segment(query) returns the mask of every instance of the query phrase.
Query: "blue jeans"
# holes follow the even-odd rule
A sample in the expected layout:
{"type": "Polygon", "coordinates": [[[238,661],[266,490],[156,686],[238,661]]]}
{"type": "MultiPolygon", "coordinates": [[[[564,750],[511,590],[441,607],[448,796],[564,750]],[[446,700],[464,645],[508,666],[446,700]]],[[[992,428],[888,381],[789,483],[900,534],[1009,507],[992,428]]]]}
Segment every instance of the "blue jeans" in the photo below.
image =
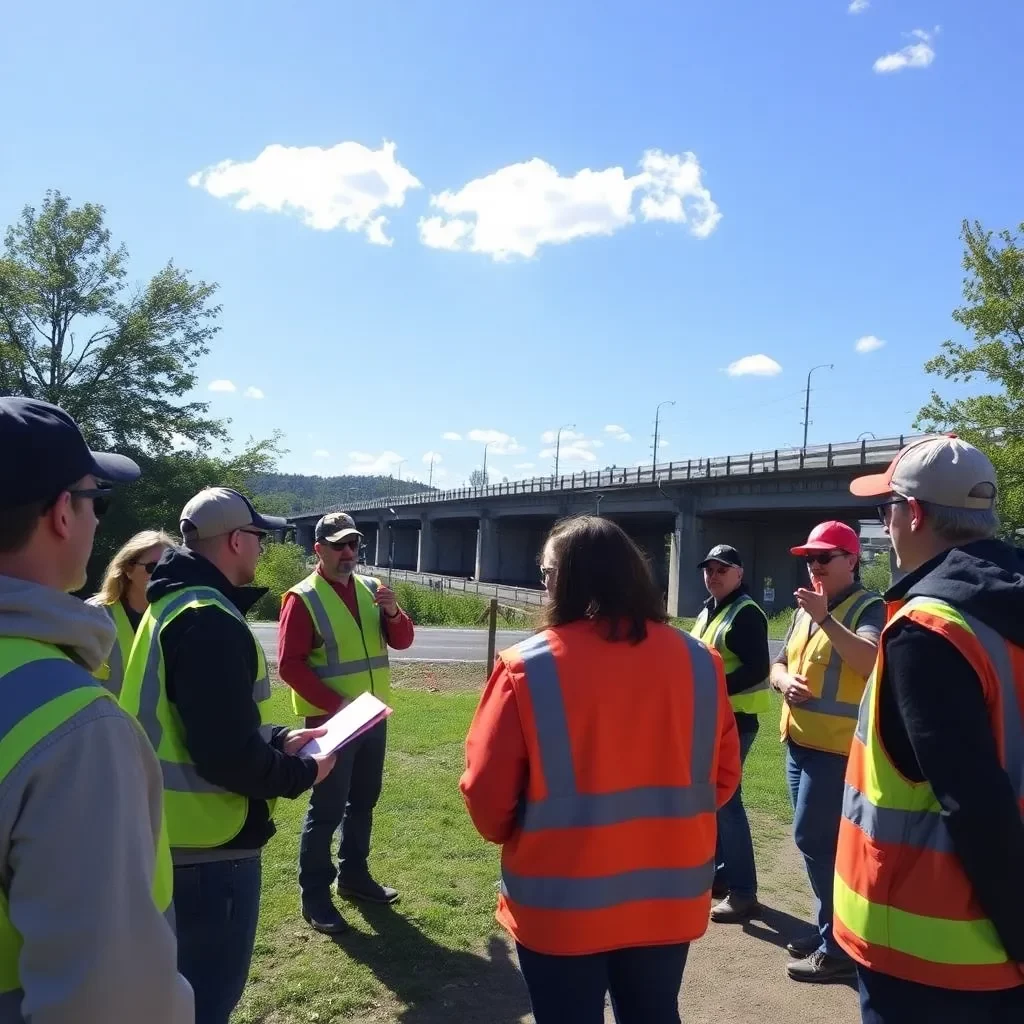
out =
{"type": "Polygon", "coordinates": [[[620,949],[606,953],[580,956],[561,956],[535,953],[517,944],[520,967],[528,989],[536,1024],[603,1024],[605,994],[610,993],[616,1024],[680,1024],[678,1002],[689,943],[620,949]]]}
{"type": "MultiPolygon", "coordinates": [[[[716,845],[716,871],[715,884],[724,886],[732,894],[753,899],[757,894],[757,881],[754,851],[750,828],[742,798],[742,782],[732,797],[717,813],[718,835],[716,845]]],[[[758,721],[755,715],[743,715],[738,718],[741,764],[745,761],[758,732],[758,721]]]]}
{"type": "Polygon", "coordinates": [[[1020,1024],[1024,1019],[1024,983],[1015,988],[1001,991],[969,991],[942,989],[903,980],[873,971],[858,965],[858,980],[863,1024],[907,1024],[914,1021],[923,1024],[1020,1024]]]}
{"type": "Polygon", "coordinates": [[[822,949],[829,955],[846,957],[833,936],[833,886],[836,854],[843,799],[847,758],[842,755],[811,749],[789,741],[787,759],[787,774],[794,815],[794,842],[804,859],[809,881],[817,903],[817,920],[822,949]]]}
{"type": "Polygon", "coordinates": [[[325,779],[313,788],[300,842],[298,880],[304,903],[312,906],[330,899],[330,888],[336,877],[358,880],[367,876],[373,811],[381,793],[388,724],[382,722],[339,751],[335,767],[325,779]],[[332,841],[340,827],[341,833],[337,871],[332,861],[332,841]]]}
{"type": "Polygon", "coordinates": [[[175,867],[173,900],[178,944],[178,969],[191,985],[195,996],[195,1024],[228,1024],[229,1019],[245,988],[254,946],[259,910],[261,879],[261,862],[259,856],[238,860],[228,860],[175,867]]]}

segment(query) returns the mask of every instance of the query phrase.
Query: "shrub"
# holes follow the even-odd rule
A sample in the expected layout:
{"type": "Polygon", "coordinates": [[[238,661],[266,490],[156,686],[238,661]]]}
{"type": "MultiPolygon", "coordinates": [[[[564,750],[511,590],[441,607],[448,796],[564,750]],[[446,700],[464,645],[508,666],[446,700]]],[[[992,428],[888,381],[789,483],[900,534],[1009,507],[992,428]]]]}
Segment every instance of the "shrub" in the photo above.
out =
{"type": "Polygon", "coordinates": [[[249,613],[249,619],[265,621],[276,621],[279,616],[282,595],[309,574],[305,553],[301,546],[291,542],[281,543],[269,543],[261,556],[256,569],[254,585],[269,588],[269,592],[259,599],[249,613]]]}

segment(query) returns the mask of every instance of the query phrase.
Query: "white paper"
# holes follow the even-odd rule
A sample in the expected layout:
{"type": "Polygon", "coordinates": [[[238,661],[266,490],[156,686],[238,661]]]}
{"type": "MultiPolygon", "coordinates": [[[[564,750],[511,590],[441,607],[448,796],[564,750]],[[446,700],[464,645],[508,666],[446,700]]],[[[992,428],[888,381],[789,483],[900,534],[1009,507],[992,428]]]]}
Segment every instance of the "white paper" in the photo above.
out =
{"type": "Polygon", "coordinates": [[[298,752],[302,756],[311,756],[323,753],[332,753],[391,714],[392,709],[368,692],[364,692],[341,709],[324,724],[327,730],[323,736],[313,739],[298,752]]]}

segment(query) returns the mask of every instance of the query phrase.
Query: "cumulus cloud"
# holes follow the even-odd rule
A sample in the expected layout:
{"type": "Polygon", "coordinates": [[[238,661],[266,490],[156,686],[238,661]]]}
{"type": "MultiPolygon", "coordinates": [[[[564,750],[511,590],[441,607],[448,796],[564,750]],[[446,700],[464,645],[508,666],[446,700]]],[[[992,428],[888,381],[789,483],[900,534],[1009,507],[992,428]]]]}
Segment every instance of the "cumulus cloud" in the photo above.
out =
{"type": "Polygon", "coordinates": [[[604,427],[604,431],[612,436],[616,440],[627,442],[632,440],[632,436],[621,426],[616,424],[609,424],[604,427]]]}
{"type": "Polygon", "coordinates": [[[317,449],[313,454],[315,458],[325,459],[330,458],[330,452],[324,449],[317,449]]]}
{"type": "Polygon", "coordinates": [[[501,455],[516,454],[524,452],[525,448],[517,442],[516,438],[498,430],[490,429],[473,429],[467,435],[469,440],[480,443],[489,444],[488,453],[492,455],[501,455]]]}
{"type": "Polygon", "coordinates": [[[232,393],[236,391],[236,386],[231,380],[223,379],[213,380],[209,385],[207,389],[213,392],[232,393]]]}
{"type": "Polygon", "coordinates": [[[403,457],[393,451],[388,450],[378,454],[356,451],[348,452],[348,464],[344,472],[355,475],[387,475],[393,473],[400,463],[404,461],[403,457]]]}
{"type": "Polygon", "coordinates": [[[864,13],[870,6],[870,0],[850,0],[847,12],[854,15],[864,13]]]}
{"type": "Polygon", "coordinates": [[[935,52],[932,44],[935,32],[930,33],[921,29],[914,29],[909,36],[916,40],[898,51],[883,55],[874,62],[873,71],[881,74],[897,72],[909,68],[923,69],[931,65],[935,57],[935,52]]]}
{"type": "Polygon", "coordinates": [[[856,352],[863,354],[871,353],[883,347],[887,343],[883,340],[873,335],[864,336],[857,340],[855,347],[856,352]]]}
{"type": "Polygon", "coordinates": [[[253,386],[246,387],[245,397],[252,399],[259,400],[265,397],[264,392],[260,389],[253,386]]]}
{"type": "Polygon", "coordinates": [[[384,230],[388,222],[382,211],[403,206],[407,192],[422,186],[418,179],[395,159],[395,143],[386,141],[376,150],[349,140],[330,147],[269,145],[253,160],[245,162],[228,159],[193,174],[188,180],[191,186],[202,189],[217,198],[235,198],[235,208],[245,211],[259,209],[271,212],[298,214],[306,226],[318,230],[337,229],[363,233],[372,244],[392,245],[384,230]]]}
{"type": "Polygon", "coordinates": [[[439,452],[429,451],[423,454],[422,461],[425,464],[430,464],[432,461],[435,465],[443,462],[443,457],[439,452]]]}
{"type": "Polygon", "coordinates": [[[723,216],[703,183],[701,167],[694,153],[670,154],[655,149],[644,152],[639,172],[629,177],[623,167],[612,167],[601,170],[583,169],[567,177],[540,157],[507,166],[483,177],[472,180],[456,191],[446,190],[431,197],[431,204],[439,213],[419,220],[420,240],[431,248],[482,253],[498,260],[534,256],[541,245],[564,243],[587,236],[609,235],[637,221],[685,224],[696,238],[707,238],[723,216]]]}
{"type": "Polygon", "coordinates": [[[530,462],[522,462],[524,463],[515,464],[513,468],[520,471],[526,471],[534,469],[534,463],[530,462]]]}
{"type": "Polygon", "coordinates": [[[781,372],[782,367],[775,359],[763,354],[756,354],[743,357],[731,363],[726,370],[730,376],[742,376],[746,375],[761,376],[774,376],[781,372]]]}
{"type": "MultiPolygon", "coordinates": [[[[562,443],[567,443],[575,440],[579,440],[583,439],[584,435],[571,429],[563,429],[561,432],[562,443]]],[[[542,443],[547,444],[554,444],[559,436],[557,430],[548,430],[542,433],[541,438],[542,443]]]]}
{"type": "Polygon", "coordinates": [[[442,434],[442,439],[450,441],[462,441],[462,435],[453,431],[449,431],[442,434]]]}

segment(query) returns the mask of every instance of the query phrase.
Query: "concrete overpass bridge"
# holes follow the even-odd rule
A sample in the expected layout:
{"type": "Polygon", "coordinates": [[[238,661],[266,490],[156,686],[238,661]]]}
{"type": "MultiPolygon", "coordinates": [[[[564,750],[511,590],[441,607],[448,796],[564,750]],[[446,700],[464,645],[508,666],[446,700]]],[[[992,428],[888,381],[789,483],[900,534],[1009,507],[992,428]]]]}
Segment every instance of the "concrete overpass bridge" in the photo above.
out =
{"type": "MultiPolygon", "coordinates": [[[[537,556],[547,532],[557,520],[577,513],[597,513],[618,522],[646,552],[665,593],[670,614],[693,615],[706,595],[696,564],[714,543],[731,543],[741,551],[750,588],[759,600],[774,590],[774,599],[764,600],[769,613],[791,605],[793,589],[806,578],[802,563],[789,555],[789,548],[805,538],[811,526],[825,519],[839,519],[859,530],[861,519],[874,519],[874,506],[850,495],[848,485],[852,477],[884,468],[911,437],[902,436],[794,449],[782,449],[638,467],[507,482],[490,486],[375,499],[347,507],[366,537],[365,560],[370,564],[512,585],[538,585],[537,556]]],[[[291,516],[300,545],[311,552],[316,521],[332,507],[291,516]]]]}

